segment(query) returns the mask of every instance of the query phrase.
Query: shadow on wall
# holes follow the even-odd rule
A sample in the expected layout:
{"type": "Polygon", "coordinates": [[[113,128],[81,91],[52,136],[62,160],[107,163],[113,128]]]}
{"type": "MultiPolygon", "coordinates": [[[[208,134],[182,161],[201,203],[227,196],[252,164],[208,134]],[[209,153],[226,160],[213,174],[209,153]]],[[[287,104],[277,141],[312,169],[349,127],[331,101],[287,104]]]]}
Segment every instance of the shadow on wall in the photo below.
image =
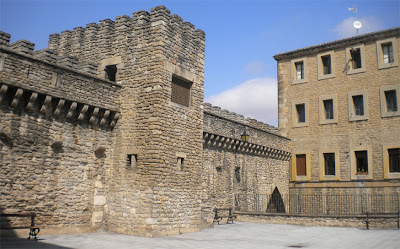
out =
{"type": "Polygon", "coordinates": [[[268,203],[266,212],[282,213],[286,213],[285,208],[285,206],[281,195],[277,187],[276,187],[273,192],[270,198],[268,203]]]}

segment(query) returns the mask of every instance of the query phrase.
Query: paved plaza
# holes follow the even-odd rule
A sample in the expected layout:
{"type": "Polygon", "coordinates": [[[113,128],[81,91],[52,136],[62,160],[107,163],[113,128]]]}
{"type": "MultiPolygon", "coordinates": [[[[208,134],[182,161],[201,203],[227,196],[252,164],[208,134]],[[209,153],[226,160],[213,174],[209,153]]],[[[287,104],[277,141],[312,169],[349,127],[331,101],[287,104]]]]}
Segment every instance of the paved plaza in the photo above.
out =
{"type": "Polygon", "coordinates": [[[1,249],[16,248],[48,248],[61,249],[65,248],[88,249],[107,249],[148,248],[253,248],[317,248],[321,249],[330,248],[340,249],[345,248],[355,249],[359,248],[390,249],[400,248],[400,230],[380,230],[376,229],[368,230],[356,228],[322,227],[310,227],[289,225],[235,222],[235,224],[230,224],[216,225],[214,228],[206,229],[200,232],[177,235],[155,238],[149,238],[112,233],[69,234],[67,235],[48,235],[40,236],[38,241],[14,238],[2,238],[1,245],[1,249]]]}

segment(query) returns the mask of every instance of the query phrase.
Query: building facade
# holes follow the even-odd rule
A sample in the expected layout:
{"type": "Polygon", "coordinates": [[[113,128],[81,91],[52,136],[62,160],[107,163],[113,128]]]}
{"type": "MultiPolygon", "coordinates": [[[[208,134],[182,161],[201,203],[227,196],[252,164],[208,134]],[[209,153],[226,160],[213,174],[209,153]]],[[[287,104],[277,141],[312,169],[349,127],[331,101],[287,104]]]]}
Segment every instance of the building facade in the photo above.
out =
{"type": "Polygon", "coordinates": [[[240,200],[247,201],[241,193],[288,193],[288,173],[290,152],[286,148],[289,140],[281,135],[276,128],[203,103],[205,33],[160,5],[148,11],[134,12],[132,16],[118,16],[114,21],[109,19],[49,36],[49,49],[34,51],[34,43],[23,40],[10,44],[10,35],[0,31],[0,193],[0,213],[33,212],[37,213],[37,222],[45,233],[86,232],[102,229],[116,232],[146,236],[159,236],[200,230],[212,224],[213,208],[224,206],[234,207],[240,200]],[[245,130],[251,135],[248,141],[241,140],[240,136],[245,130]]]}
{"type": "MultiPolygon", "coordinates": [[[[283,135],[291,139],[290,146],[292,154],[289,191],[291,195],[315,195],[338,194],[348,195],[361,194],[400,194],[400,112],[399,108],[400,94],[400,76],[399,57],[400,28],[385,30],[277,54],[274,57],[278,64],[279,118],[279,128],[283,135]]],[[[390,201],[379,200],[381,206],[390,201]]]]}

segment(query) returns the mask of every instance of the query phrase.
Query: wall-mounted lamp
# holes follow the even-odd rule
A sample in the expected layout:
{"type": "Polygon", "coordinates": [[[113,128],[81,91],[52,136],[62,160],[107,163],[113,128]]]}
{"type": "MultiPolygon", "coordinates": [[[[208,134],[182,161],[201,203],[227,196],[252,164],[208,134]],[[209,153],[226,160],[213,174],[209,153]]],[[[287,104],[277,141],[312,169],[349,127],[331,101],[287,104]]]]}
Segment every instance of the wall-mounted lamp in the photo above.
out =
{"type": "Polygon", "coordinates": [[[249,136],[245,130],[243,134],[241,134],[241,140],[245,142],[248,142],[249,138],[249,136]]]}

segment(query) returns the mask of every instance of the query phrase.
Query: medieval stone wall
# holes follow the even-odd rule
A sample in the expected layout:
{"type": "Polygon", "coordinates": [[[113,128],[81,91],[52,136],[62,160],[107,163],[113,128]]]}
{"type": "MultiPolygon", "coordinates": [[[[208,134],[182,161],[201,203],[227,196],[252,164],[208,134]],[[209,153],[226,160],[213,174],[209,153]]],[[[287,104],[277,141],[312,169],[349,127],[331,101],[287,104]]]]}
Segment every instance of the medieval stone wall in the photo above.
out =
{"type": "Polygon", "coordinates": [[[280,136],[278,130],[274,127],[264,124],[237,114],[206,103],[204,106],[204,134],[203,157],[203,176],[206,196],[204,202],[210,210],[216,207],[232,207],[238,209],[248,201],[246,198],[255,194],[271,195],[277,187],[282,197],[288,195],[289,189],[288,185],[290,152],[286,151],[289,141],[287,138],[280,136]],[[240,136],[245,130],[249,137],[249,141],[245,142],[241,140],[240,136]]]}
{"type": "Polygon", "coordinates": [[[96,77],[90,63],[81,62],[71,57],[59,56],[54,51],[42,50],[33,52],[34,44],[23,40],[9,45],[10,34],[1,32],[0,47],[0,147],[0,212],[5,213],[36,212],[37,222],[44,231],[62,232],[89,231],[104,226],[95,215],[98,210],[103,211],[104,205],[98,195],[103,196],[108,187],[110,172],[110,150],[113,136],[111,132],[119,117],[119,107],[116,103],[116,97],[120,87],[114,83],[96,77]],[[71,60],[80,66],[70,67],[71,60]],[[90,65],[86,69],[84,65],[90,65]]]}
{"type": "Polygon", "coordinates": [[[163,6],[152,8],[150,13],[146,11],[135,12],[132,16],[118,16],[115,21],[105,19],[98,24],[88,24],[85,28],[79,27],[71,31],[64,31],[50,36],[49,47],[61,54],[87,59],[98,64],[98,75],[105,78],[107,65],[115,65],[117,70],[115,81],[123,87],[117,101],[121,105],[122,115],[114,132],[116,137],[113,147],[110,192],[107,197],[108,225],[111,230],[125,233],[152,236],[199,229],[204,225],[199,200],[201,195],[202,109],[203,93],[205,33],[176,15],[170,15],[170,11],[163,6]],[[171,83],[174,75],[191,83],[189,106],[182,106],[171,101],[171,83]],[[177,160],[184,160],[183,166],[178,170],[177,160]],[[134,167],[131,163],[134,158],[134,167]]]}

